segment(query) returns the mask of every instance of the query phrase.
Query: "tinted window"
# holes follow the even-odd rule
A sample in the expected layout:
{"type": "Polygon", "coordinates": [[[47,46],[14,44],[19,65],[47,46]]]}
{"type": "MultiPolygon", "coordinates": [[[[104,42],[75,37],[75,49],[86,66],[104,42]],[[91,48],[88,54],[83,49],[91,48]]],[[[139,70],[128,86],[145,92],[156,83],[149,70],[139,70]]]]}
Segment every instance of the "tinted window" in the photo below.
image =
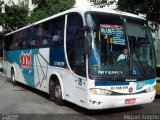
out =
{"type": "Polygon", "coordinates": [[[83,76],[85,76],[85,66],[84,49],[84,33],[82,29],[83,29],[83,22],[82,18],[79,14],[75,13],[73,13],[68,15],[67,26],[67,55],[70,66],[73,71],[77,74],[83,76]]]}
{"type": "Polygon", "coordinates": [[[17,32],[11,35],[7,36],[6,35],[5,41],[6,45],[6,49],[12,50],[21,49],[31,48],[44,47],[51,47],[56,46],[63,45],[64,37],[64,25],[65,17],[63,16],[64,17],[60,17],[44,22],[37,25],[31,26],[28,28],[17,32]]]}

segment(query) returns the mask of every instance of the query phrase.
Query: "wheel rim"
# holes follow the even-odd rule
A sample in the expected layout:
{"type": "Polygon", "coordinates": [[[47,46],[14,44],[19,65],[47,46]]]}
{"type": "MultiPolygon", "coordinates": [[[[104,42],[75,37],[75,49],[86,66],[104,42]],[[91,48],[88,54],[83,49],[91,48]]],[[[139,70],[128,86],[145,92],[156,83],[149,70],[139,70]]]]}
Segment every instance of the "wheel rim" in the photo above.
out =
{"type": "Polygon", "coordinates": [[[61,99],[61,87],[58,85],[56,85],[55,88],[55,97],[59,99],[60,97],[61,99]]]}

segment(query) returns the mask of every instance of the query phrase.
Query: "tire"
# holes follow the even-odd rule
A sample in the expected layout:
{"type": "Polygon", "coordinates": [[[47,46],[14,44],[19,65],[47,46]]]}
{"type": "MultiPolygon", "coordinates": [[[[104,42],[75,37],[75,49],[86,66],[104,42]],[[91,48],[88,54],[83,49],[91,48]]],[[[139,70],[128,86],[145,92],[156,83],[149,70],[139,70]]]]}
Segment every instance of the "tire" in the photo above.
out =
{"type": "Polygon", "coordinates": [[[54,92],[55,94],[54,89],[54,83],[52,79],[51,78],[49,85],[49,96],[51,101],[55,101],[55,95],[54,92]]]}
{"type": "Polygon", "coordinates": [[[13,85],[17,85],[15,78],[15,73],[13,69],[11,69],[11,78],[13,85]]]}
{"type": "Polygon", "coordinates": [[[64,104],[64,100],[62,98],[62,91],[59,81],[58,80],[54,82],[54,99],[55,103],[61,106],[65,105],[64,104]]]}

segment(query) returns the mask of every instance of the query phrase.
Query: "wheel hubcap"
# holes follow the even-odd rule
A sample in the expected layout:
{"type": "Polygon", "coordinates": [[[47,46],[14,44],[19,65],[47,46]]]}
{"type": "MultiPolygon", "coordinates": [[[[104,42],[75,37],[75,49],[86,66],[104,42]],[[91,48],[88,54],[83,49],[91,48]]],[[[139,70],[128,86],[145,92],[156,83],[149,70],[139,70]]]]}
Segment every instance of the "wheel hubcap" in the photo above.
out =
{"type": "Polygon", "coordinates": [[[60,98],[61,96],[61,90],[60,86],[57,85],[55,88],[55,96],[56,98],[60,98]]]}

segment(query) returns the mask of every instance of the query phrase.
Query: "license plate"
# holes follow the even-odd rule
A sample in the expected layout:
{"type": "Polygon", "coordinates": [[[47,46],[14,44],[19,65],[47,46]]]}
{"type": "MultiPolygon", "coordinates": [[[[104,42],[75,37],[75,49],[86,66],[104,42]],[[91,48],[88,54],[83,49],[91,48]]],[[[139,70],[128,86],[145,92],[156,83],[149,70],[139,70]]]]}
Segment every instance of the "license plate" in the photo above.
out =
{"type": "Polygon", "coordinates": [[[132,99],[125,99],[125,104],[132,104],[136,102],[136,99],[134,98],[130,98],[132,99]]]}

